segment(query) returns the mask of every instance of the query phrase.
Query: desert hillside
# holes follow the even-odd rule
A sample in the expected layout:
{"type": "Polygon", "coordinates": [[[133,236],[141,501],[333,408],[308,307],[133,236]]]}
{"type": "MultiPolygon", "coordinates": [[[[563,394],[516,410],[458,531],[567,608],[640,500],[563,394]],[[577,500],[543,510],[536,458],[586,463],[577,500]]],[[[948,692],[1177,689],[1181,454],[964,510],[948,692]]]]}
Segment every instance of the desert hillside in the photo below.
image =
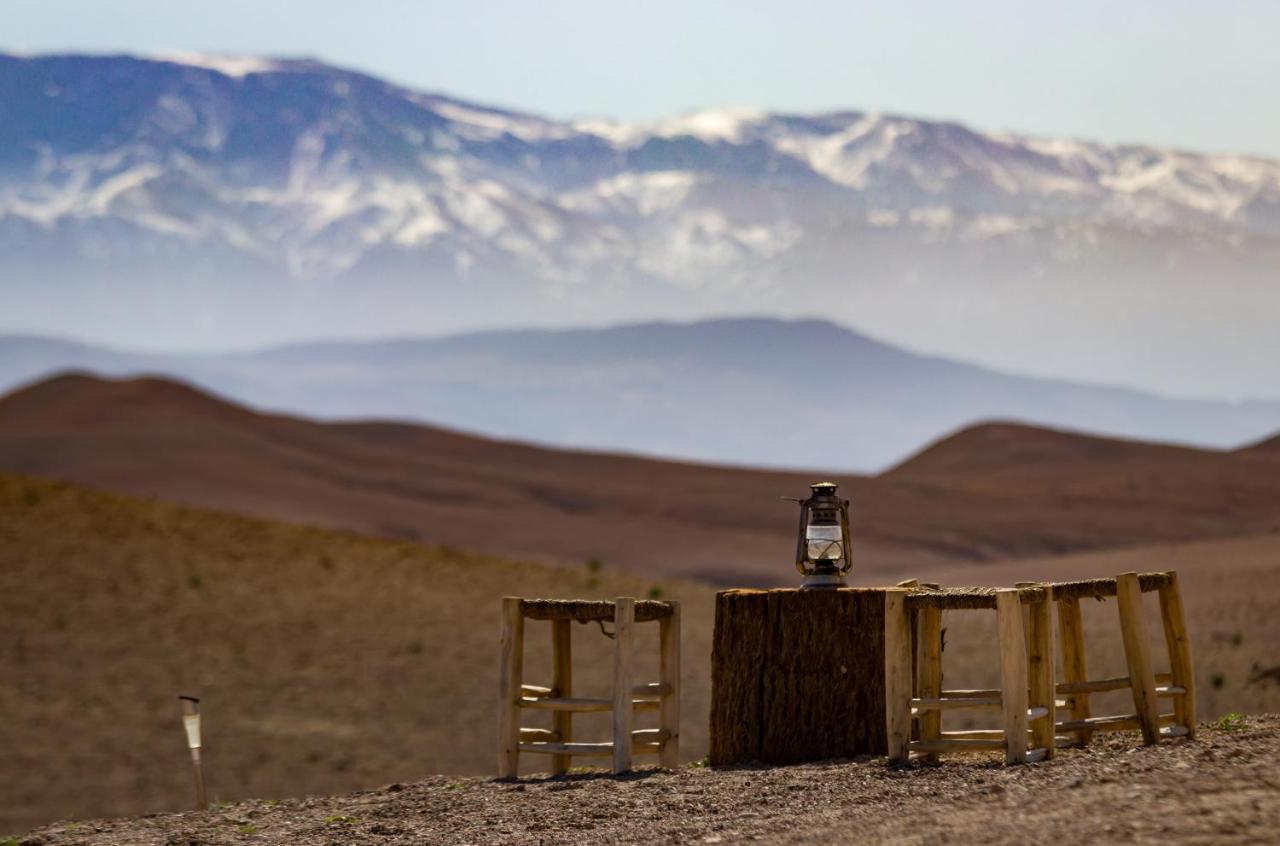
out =
{"type": "MultiPolygon", "coordinates": [[[[347,790],[438,773],[485,773],[493,766],[498,600],[503,595],[608,597],[656,593],[685,601],[685,744],[690,757],[705,754],[712,594],[706,587],[645,581],[612,571],[560,570],[434,547],[273,523],[0,473],[0,616],[5,622],[0,693],[0,835],[53,819],[132,814],[183,807],[189,800],[190,778],[176,695],[191,694],[203,699],[211,798],[278,797],[347,790]]],[[[575,628],[575,680],[583,695],[605,695],[612,644],[594,627],[575,628]]],[[[530,623],[527,678],[549,677],[549,624],[530,623]]],[[[656,633],[640,628],[641,670],[656,673],[656,633]]],[[[587,716],[583,732],[609,730],[587,716]]]]}
{"type": "Polygon", "coordinates": [[[1269,438],[1239,450],[1239,452],[1259,456],[1263,455],[1280,458],[1280,434],[1269,438]]]}
{"type": "MultiPolygon", "coordinates": [[[[692,760],[706,750],[712,591],[696,584],[652,581],[618,572],[519,563],[451,549],[267,521],[0,473],[0,617],[6,621],[0,731],[0,834],[52,820],[124,815],[185,807],[190,798],[187,765],[175,696],[184,692],[204,699],[209,780],[215,799],[270,798],[368,788],[436,773],[485,774],[492,768],[497,612],[500,595],[567,596],[662,595],[685,603],[683,754],[692,760]]],[[[1201,716],[1209,720],[1227,711],[1280,711],[1275,655],[1280,655],[1280,596],[1271,585],[1280,566],[1280,536],[1273,535],[949,569],[918,568],[885,574],[885,581],[913,575],[956,583],[1009,584],[1020,578],[1062,578],[1176,566],[1182,574],[1196,657],[1201,716]]],[[[958,684],[982,686],[991,670],[993,637],[980,620],[949,614],[945,673],[958,684]]],[[[604,692],[609,642],[596,628],[575,628],[576,677],[587,695],[604,692]]],[[[1087,609],[1092,667],[1101,673],[1119,661],[1118,632],[1111,603],[1087,609]]],[[[547,674],[549,637],[531,623],[528,679],[547,674]]]]}
{"type": "MultiPolygon", "coordinates": [[[[729,585],[791,584],[796,507],[778,497],[803,494],[822,469],[801,473],[741,469],[550,449],[473,437],[424,426],[376,422],[335,424],[262,414],[161,378],[114,380],[68,374],[33,385],[0,399],[0,469],[56,477],[99,487],[278,519],[575,566],[591,558],[653,578],[682,577],[729,585]]],[[[1016,425],[998,424],[971,428],[941,441],[881,477],[837,476],[852,501],[858,578],[871,585],[903,570],[1144,544],[1263,533],[1280,528],[1280,475],[1267,451],[1218,452],[1099,438],[1016,425]]]]}

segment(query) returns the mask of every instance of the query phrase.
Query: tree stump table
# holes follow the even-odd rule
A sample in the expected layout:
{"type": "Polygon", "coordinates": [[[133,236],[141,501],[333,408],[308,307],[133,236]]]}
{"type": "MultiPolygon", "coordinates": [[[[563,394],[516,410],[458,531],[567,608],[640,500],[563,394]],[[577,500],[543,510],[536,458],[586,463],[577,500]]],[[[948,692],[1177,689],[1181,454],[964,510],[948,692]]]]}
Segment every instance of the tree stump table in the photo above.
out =
{"type": "Polygon", "coordinates": [[[748,763],[789,764],[886,752],[884,633],[885,590],[843,588],[820,590],[730,590],[717,593],[712,663],[712,700],[710,724],[710,764],[717,765],[748,763]]]}

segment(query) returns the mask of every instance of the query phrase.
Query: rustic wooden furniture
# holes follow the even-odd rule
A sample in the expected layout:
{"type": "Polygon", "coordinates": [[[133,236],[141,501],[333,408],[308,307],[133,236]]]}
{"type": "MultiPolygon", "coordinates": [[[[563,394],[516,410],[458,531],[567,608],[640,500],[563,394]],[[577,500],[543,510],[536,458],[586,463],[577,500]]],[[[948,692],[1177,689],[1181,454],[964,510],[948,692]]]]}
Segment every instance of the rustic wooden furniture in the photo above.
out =
{"type": "Polygon", "coordinates": [[[1056,686],[1056,693],[1064,698],[1069,718],[1057,723],[1058,734],[1073,735],[1080,744],[1086,744],[1094,732],[1139,729],[1147,745],[1156,743],[1161,737],[1194,736],[1196,719],[1193,668],[1181,596],[1176,572],[1127,573],[1114,577],[1051,584],[1058,611],[1059,635],[1063,657],[1064,680],[1056,686]],[[1128,673],[1125,677],[1088,680],[1080,599],[1089,598],[1116,598],[1128,673]],[[1169,673],[1154,673],[1147,645],[1140,595],[1157,591],[1170,667],[1169,673]],[[1093,693],[1129,688],[1132,693],[1135,713],[1097,717],[1091,716],[1089,697],[1093,693]],[[1159,714],[1158,698],[1173,699],[1173,713],[1159,714]]]}
{"type": "Polygon", "coordinates": [[[550,754],[553,774],[565,774],[575,756],[610,756],[615,774],[631,770],[633,753],[657,753],[662,767],[675,768],[679,762],[680,659],[680,603],[619,597],[614,602],[504,598],[502,605],[498,723],[498,777],[516,777],[521,752],[550,754]],[[570,626],[572,622],[614,622],[613,691],[609,699],[573,697],[570,626]],[[552,621],[553,678],[549,687],[523,684],[524,619],[552,621]],[[657,683],[633,684],[634,625],[651,621],[659,622],[660,679],[657,683]],[[573,713],[612,711],[612,740],[608,742],[575,742],[572,738],[573,713]],[[521,728],[520,714],[525,708],[553,711],[552,729],[521,728]],[[659,729],[633,730],[634,712],[640,710],[659,710],[659,729]]]}
{"type": "Polygon", "coordinates": [[[884,592],[885,706],[887,753],[891,760],[905,761],[914,754],[931,759],[944,752],[1004,751],[1006,763],[1022,763],[1053,758],[1055,747],[1054,643],[1052,628],[1052,590],[1046,585],[1036,585],[1013,589],[975,588],[898,587],[884,592]],[[976,610],[997,611],[1001,686],[997,689],[969,690],[941,688],[941,613],[945,610],[976,610]],[[992,730],[942,731],[941,711],[962,709],[996,709],[1002,713],[1002,728],[992,730]],[[1027,608],[1028,624],[1024,630],[1023,605],[1027,608]]]}
{"type": "Polygon", "coordinates": [[[827,589],[730,590],[717,593],[712,659],[712,694],[709,760],[714,766],[753,762],[784,764],[885,753],[884,686],[884,590],[831,588],[827,589]]]}

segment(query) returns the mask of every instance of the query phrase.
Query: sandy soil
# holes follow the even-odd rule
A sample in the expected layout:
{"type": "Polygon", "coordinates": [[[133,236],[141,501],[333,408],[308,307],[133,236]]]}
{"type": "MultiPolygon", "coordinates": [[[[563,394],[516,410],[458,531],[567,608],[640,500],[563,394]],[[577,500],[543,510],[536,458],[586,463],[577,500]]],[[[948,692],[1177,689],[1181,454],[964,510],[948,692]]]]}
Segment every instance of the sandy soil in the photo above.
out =
{"type": "MultiPolygon", "coordinates": [[[[0,799],[0,836],[54,819],[129,815],[182,808],[190,787],[176,695],[202,698],[210,795],[214,799],[268,798],[348,791],[435,773],[489,773],[494,761],[497,636],[501,596],[645,597],[656,591],[684,602],[683,742],[689,755],[706,754],[713,592],[704,586],[643,580],[607,566],[596,574],[582,566],[566,570],[339,532],[269,522],[0,474],[0,799]]],[[[580,696],[608,694],[612,643],[595,626],[574,626],[575,684],[580,696]]],[[[550,623],[531,621],[526,630],[526,678],[532,683],[550,679],[550,623]]],[[[657,626],[637,629],[638,674],[657,680],[657,626]]],[[[608,714],[583,715],[582,739],[608,738],[608,714]]]]}
{"type": "Polygon", "coordinates": [[[1008,768],[974,755],[930,765],[889,766],[884,759],[833,762],[784,768],[686,769],[671,773],[644,771],[622,777],[585,773],[508,782],[440,777],[342,797],[239,803],[209,811],[46,827],[17,840],[23,846],[198,846],[218,844],[335,844],[792,843],[865,841],[879,843],[1275,843],[1280,831],[1280,716],[1251,717],[1241,729],[1204,728],[1196,741],[1174,741],[1143,749],[1128,735],[1105,736],[1086,749],[1062,750],[1055,761],[1008,768]]]}

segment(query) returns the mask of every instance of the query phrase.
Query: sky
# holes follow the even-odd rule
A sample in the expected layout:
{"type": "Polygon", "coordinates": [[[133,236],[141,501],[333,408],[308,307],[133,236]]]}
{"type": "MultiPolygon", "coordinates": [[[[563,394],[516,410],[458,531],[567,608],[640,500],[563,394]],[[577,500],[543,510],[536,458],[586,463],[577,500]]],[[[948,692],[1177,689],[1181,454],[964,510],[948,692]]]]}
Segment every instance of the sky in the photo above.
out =
{"type": "Polygon", "coordinates": [[[473,0],[442,3],[405,0],[203,0],[0,0],[0,50],[152,53],[169,50],[318,57],[419,88],[560,118],[597,116],[642,121],[711,106],[750,106],[801,112],[843,108],[874,110],[960,121],[979,128],[1280,157],[1280,49],[1280,3],[1275,0],[1076,2],[1065,4],[1013,0],[879,3],[652,0],[628,3],[599,0],[473,0]]]}

